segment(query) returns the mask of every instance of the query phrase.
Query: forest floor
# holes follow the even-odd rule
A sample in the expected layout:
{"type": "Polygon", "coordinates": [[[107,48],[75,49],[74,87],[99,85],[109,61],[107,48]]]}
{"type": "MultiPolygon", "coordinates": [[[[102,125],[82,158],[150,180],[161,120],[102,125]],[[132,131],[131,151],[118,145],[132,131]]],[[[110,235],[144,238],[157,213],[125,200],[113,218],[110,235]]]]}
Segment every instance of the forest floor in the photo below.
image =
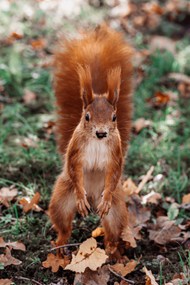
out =
{"type": "MultiPolygon", "coordinates": [[[[159,285],[178,279],[179,284],[190,284],[190,209],[189,205],[190,181],[190,8],[190,1],[132,1],[123,5],[121,0],[116,7],[109,1],[50,1],[40,0],[18,1],[1,0],[0,15],[0,164],[0,235],[6,242],[21,241],[27,247],[25,252],[12,249],[12,255],[22,261],[22,265],[6,265],[1,261],[5,248],[0,248],[0,278],[12,279],[13,284],[73,284],[75,275],[72,271],[60,269],[56,274],[41,266],[51,248],[51,243],[56,237],[46,213],[54,181],[61,169],[61,161],[56,149],[54,133],[55,111],[52,83],[52,55],[59,35],[63,34],[75,36],[79,33],[92,28],[104,21],[114,28],[120,30],[135,49],[134,64],[135,68],[134,87],[134,122],[128,154],[125,165],[124,180],[131,178],[133,186],[139,184],[152,166],[155,168],[137,197],[141,200],[147,198],[144,208],[151,214],[140,229],[141,237],[137,242],[137,247],[127,249],[125,253],[129,259],[140,260],[134,271],[127,275],[127,279],[136,282],[133,284],[145,284],[145,274],[141,270],[145,266],[151,271],[159,285]],[[162,242],[155,238],[150,238],[150,229],[157,225],[159,216],[163,216],[178,227],[181,232],[176,239],[169,238],[162,242]],[[32,198],[36,192],[40,192],[40,200],[38,204],[43,210],[38,212],[34,209],[25,213],[20,201],[23,197],[32,198]],[[158,193],[160,198],[152,201],[145,196],[152,191],[158,193]],[[16,189],[17,193],[14,197],[9,198],[10,189],[16,189]],[[3,199],[3,191],[8,193],[3,199]]],[[[90,237],[92,232],[101,223],[96,215],[92,214],[83,219],[78,214],[74,221],[72,235],[68,243],[80,243],[90,237]]],[[[108,284],[119,284],[120,278],[111,273],[108,284]]],[[[98,237],[99,242],[103,241],[103,237],[98,237]]]]}

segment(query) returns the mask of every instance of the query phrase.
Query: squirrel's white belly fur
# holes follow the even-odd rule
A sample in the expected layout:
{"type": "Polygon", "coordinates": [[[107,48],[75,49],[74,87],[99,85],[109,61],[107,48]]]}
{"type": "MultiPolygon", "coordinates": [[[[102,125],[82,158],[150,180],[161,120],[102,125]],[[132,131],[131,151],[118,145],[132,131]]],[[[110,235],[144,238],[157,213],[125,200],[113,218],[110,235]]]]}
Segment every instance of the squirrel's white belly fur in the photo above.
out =
{"type": "Polygon", "coordinates": [[[101,170],[105,169],[106,166],[108,162],[108,146],[105,140],[99,140],[95,138],[91,140],[90,141],[87,145],[86,145],[84,153],[84,169],[88,170],[97,169],[101,170]]]}
{"type": "Polygon", "coordinates": [[[86,145],[84,155],[84,161],[83,159],[84,167],[83,165],[84,173],[84,187],[88,197],[89,201],[93,200],[96,208],[99,203],[100,203],[101,197],[101,193],[103,192],[105,183],[105,170],[108,163],[109,155],[107,143],[103,140],[93,139],[86,145]]]}

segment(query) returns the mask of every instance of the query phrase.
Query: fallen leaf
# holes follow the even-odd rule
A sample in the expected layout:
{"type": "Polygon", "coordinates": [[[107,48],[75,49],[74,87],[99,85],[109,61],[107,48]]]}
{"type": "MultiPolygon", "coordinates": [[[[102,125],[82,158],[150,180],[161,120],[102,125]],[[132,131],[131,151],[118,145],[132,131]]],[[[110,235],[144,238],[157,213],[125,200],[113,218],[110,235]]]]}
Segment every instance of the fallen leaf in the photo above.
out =
{"type": "Polygon", "coordinates": [[[156,225],[154,225],[152,226],[153,230],[149,230],[149,236],[150,240],[154,240],[157,243],[163,245],[169,242],[173,241],[178,240],[181,232],[181,230],[176,224],[175,226],[175,221],[173,221],[169,220],[169,218],[165,216],[159,216],[156,221],[156,225]]]}
{"type": "Polygon", "coordinates": [[[64,256],[64,258],[62,258],[58,256],[51,253],[49,253],[46,260],[42,262],[43,267],[47,268],[51,267],[52,268],[51,271],[55,273],[56,272],[59,270],[59,267],[65,268],[65,267],[69,262],[69,260],[67,256],[64,256]]]}
{"type": "Polygon", "coordinates": [[[104,228],[102,227],[97,227],[92,233],[92,237],[95,238],[99,236],[104,236],[104,228]]]}
{"type": "Polygon", "coordinates": [[[109,267],[117,273],[124,277],[125,276],[130,273],[133,272],[138,263],[138,262],[134,260],[131,260],[125,265],[121,263],[117,263],[113,265],[112,265],[109,267]]]}
{"type": "Polygon", "coordinates": [[[93,271],[88,268],[86,269],[84,273],[77,273],[75,274],[74,285],[80,284],[91,285],[107,285],[110,277],[110,273],[109,272],[108,267],[109,266],[105,265],[104,266],[100,268],[96,271],[93,271]]]}
{"type": "Polygon", "coordinates": [[[172,203],[169,208],[167,212],[167,217],[168,215],[169,220],[174,220],[176,217],[177,219],[177,217],[179,213],[179,205],[176,203],[172,203]]]}
{"type": "Polygon", "coordinates": [[[185,84],[189,84],[190,86],[190,76],[188,76],[182,73],[169,73],[168,76],[168,78],[176,81],[177,82],[184,82],[185,84]]]}
{"type": "Polygon", "coordinates": [[[26,251],[26,248],[24,244],[20,242],[16,241],[17,242],[5,242],[3,238],[1,236],[0,238],[0,249],[1,247],[5,247],[7,246],[13,248],[11,249],[26,251]]]}
{"type": "Polygon", "coordinates": [[[38,192],[37,191],[31,200],[29,197],[23,198],[25,197],[21,198],[22,199],[18,202],[23,206],[23,211],[26,213],[31,210],[38,212],[42,211],[44,210],[37,205],[39,203],[40,197],[40,193],[38,192]]]}
{"type": "Polygon", "coordinates": [[[144,266],[142,270],[146,275],[146,279],[145,277],[146,281],[146,285],[160,285],[156,282],[155,278],[152,273],[151,270],[147,270],[146,266],[145,268],[144,266]]]}
{"type": "Polygon", "coordinates": [[[185,195],[182,197],[182,203],[185,204],[189,204],[190,202],[190,193],[185,195]]]}
{"type": "Polygon", "coordinates": [[[10,279],[0,279],[0,285],[9,285],[13,284],[12,280],[10,279]]]}
{"type": "Polygon", "coordinates": [[[170,97],[169,94],[163,93],[159,91],[157,92],[155,92],[154,96],[148,99],[147,102],[148,102],[152,105],[151,106],[155,107],[159,107],[159,108],[163,107],[170,101],[170,97]]]}
{"type": "Polygon", "coordinates": [[[29,104],[35,101],[37,97],[35,93],[27,89],[25,89],[23,97],[22,97],[25,104],[29,104]]]}
{"type": "Polygon", "coordinates": [[[23,262],[15,258],[11,255],[11,250],[7,247],[6,246],[5,253],[6,254],[0,254],[0,263],[2,263],[5,267],[9,265],[19,265],[23,262]]]}
{"type": "Polygon", "coordinates": [[[156,192],[152,190],[149,194],[142,196],[142,204],[148,204],[146,203],[156,204],[156,205],[158,204],[160,199],[161,199],[161,194],[157,193],[156,192]]]}
{"type": "Polygon", "coordinates": [[[38,146],[38,144],[37,144],[39,140],[37,136],[30,134],[28,134],[28,137],[24,137],[20,136],[21,137],[16,137],[15,142],[18,145],[23,147],[27,149],[32,148],[37,148],[38,146]]]}
{"type": "Polygon", "coordinates": [[[161,15],[164,13],[164,9],[157,3],[155,2],[151,2],[149,3],[145,3],[142,8],[145,12],[150,13],[161,15]]]}
{"type": "Polygon", "coordinates": [[[128,178],[125,182],[124,180],[123,187],[123,191],[127,194],[125,195],[129,196],[133,194],[136,193],[137,187],[136,185],[131,178],[128,178]]]}
{"type": "Polygon", "coordinates": [[[129,243],[129,247],[131,247],[135,248],[137,245],[135,238],[134,239],[135,233],[134,234],[133,229],[128,226],[127,227],[126,226],[122,232],[121,236],[122,240],[128,243],[129,243]]]}
{"type": "Polygon", "coordinates": [[[73,255],[71,263],[64,268],[67,270],[69,270],[80,273],[85,271],[86,268],[89,268],[94,271],[104,263],[108,257],[103,249],[98,248],[96,240],[93,238],[89,238],[80,245],[79,250],[76,256],[74,255],[73,255]]]}
{"type": "Polygon", "coordinates": [[[13,186],[9,187],[8,189],[8,187],[4,187],[0,189],[0,203],[1,203],[8,208],[10,206],[9,202],[13,200],[18,193],[17,189],[13,186]]]}
{"type": "Polygon", "coordinates": [[[31,45],[34,50],[37,50],[45,48],[46,44],[46,40],[44,39],[37,39],[39,40],[35,40],[31,41],[31,45]]]}
{"type": "Polygon", "coordinates": [[[151,125],[151,121],[147,120],[144,119],[144,118],[140,118],[133,123],[133,128],[135,132],[136,133],[138,134],[141,130],[150,126],[151,125]]]}
{"type": "Polygon", "coordinates": [[[150,50],[152,53],[156,50],[158,49],[161,50],[166,50],[170,52],[175,55],[176,51],[176,41],[171,39],[167,37],[161,36],[152,36],[149,43],[150,49],[150,50]]]}

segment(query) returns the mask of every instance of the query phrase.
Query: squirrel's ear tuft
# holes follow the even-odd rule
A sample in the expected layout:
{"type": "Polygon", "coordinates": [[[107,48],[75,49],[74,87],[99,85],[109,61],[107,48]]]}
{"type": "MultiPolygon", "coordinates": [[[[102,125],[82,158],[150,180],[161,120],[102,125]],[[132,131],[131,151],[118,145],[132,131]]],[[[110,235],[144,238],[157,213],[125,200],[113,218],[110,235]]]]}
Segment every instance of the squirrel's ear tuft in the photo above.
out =
{"type": "Polygon", "coordinates": [[[115,68],[108,71],[107,79],[108,89],[108,94],[107,99],[114,107],[115,109],[119,98],[120,87],[121,81],[121,67],[119,66],[115,68]]]}
{"type": "Polygon", "coordinates": [[[80,91],[81,97],[83,101],[84,108],[86,108],[91,102],[92,104],[93,99],[92,86],[92,80],[90,71],[90,67],[88,66],[86,66],[78,65],[77,71],[78,71],[80,86],[80,91]]]}

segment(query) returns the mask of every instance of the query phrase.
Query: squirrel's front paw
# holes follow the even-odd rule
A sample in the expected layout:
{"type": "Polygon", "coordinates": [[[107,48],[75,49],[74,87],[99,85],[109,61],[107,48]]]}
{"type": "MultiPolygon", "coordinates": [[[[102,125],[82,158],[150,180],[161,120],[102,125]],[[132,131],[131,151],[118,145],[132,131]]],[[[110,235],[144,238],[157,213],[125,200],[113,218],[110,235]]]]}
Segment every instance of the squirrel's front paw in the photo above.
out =
{"type": "Polygon", "coordinates": [[[77,205],[77,209],[80,214],[84,217],[87,216],[88,212],[89,209],[90,211],[90,206],[86,198],[86,196],[85,194],[82,198],[78,198],[76,202],[77,205]]]}
{"type": "Polygon", "coordinates": [[[107,215],[111,206],[112,198],[110,194],[107,198],[104,195],[100,203],[97,208],[97,211],[100,217],[102,218],[106,215],[107,215]]]}

